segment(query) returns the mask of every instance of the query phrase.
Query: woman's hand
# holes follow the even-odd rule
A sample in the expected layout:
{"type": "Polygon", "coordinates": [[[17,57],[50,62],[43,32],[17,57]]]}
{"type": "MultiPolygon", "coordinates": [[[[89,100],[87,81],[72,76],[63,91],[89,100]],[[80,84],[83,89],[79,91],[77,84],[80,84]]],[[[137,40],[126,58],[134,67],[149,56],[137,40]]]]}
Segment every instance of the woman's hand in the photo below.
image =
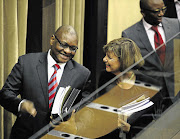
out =
{"type": "Polygon", "coordinates": [[[122,129],[123,131],[128,132],[129,132],[130,128],[131,125],[123,120],[122,120],[120,116],[118,116],[118,127],[122,129]]]}

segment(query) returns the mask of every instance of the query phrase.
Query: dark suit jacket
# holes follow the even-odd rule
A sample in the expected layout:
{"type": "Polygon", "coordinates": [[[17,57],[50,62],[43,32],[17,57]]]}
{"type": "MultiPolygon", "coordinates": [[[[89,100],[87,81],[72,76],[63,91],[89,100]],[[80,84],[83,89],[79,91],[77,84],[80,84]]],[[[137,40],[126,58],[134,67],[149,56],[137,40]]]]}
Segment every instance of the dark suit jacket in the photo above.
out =
{"type": "Polygon", "coordinates": [[[141,69],[143,72],[145,74],[152,77],[162,84],[160,85],[167,87],[168,92],[170,97],[174,97],[174,54],[173,56],[174,50],[174,46],[173,41],[169,41],[173,36],[179,32],[180,32],[180,25],[177,19],[172,19],[163,17],[165,18],[162,19],[162,23],[165,34],[165,37],[167,42],[166,47],[166,52],[165,63],[166,64],[162,65],[158,56],[157,53],[154,52],[147,35],[144,27],[143,24],[142,20],[138,22],[122,32],[122,36],[125,37],[132,39],[137,45],[140,48],[142,56],[144,57],[145,56],[151,52],[153,52],[153,53],[146,58],[145,59],[145,64],[141,69]]]}
{"type": "MultiPolygon", "coordinates": [[[[17,117],[16,121],[12,129],[12,138],[26,138],[34,133],[49,123],[50,119],[50,111],[48,105],[49,101],[48,100],[48,82],[47,59],[47,53],[30,53],[32,54],[27,54],[20,57],[18,61],[13,68],[5,83],[5,84],[0,92],[0,104],[7,110],[18,116],[17,117]],[[37,111],[37,114],[35,118],[26,113],[18,114],[18,105],[22,99],[26,99],[34,102],[35,107],[37,111]],[[16,97],[19,93],[21,95],[21,99],[16,97]]],[[[60,86],[65,87],[69,85],[73,88],[79,89],[83,91],[85,87],[90,75],[90,71],[86,68],[73,60],[67,61],[64,71],[57,90],[60,86]]]]}

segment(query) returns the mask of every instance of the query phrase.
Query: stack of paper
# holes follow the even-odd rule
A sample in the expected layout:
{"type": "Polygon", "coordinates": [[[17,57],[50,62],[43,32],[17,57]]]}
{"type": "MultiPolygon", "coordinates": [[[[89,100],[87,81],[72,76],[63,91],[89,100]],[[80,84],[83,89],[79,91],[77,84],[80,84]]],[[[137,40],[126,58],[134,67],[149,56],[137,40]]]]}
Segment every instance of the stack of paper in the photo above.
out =
{"type": "Polygon", "coordinates": [[[150,99],[149,97],[147,98],[146,99],[144,95],[140,97],[132,102],[125,105],[118,109],[118,113],[124,115],[129,116],[134,113],[140,111],[149,107],[153,105],[154,104],[153,102],[148,99],[150,99]],[[145,99],[142,99],[143,98],[145,99]]]}
{"type": "Polygon", "coordinates": [[[59,116],[63,113],[68,111],[70,109],[78,95],[80,91],[80,90],[74,88],[73,90],[71,87],[72,86],[67,86],[66,88],[62,87],[60,87],[55,97],[55,98],[52,109],[51,113],[54,114],[58,114],[59,116]]]}

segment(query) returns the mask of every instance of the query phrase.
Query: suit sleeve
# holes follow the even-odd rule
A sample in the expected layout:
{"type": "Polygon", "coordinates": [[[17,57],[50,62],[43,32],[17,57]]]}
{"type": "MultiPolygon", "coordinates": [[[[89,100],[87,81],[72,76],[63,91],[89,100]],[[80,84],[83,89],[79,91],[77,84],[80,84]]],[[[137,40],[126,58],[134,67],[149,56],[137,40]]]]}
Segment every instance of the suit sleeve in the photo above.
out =
{"type": "Polygon", "coordinates": [[[7,78],[3,87],[0,91],[0,105],[4,107],[7,110],[11,112],[16,115],[17,115],[18,111],[18,106],[21,100],[19,97],[17,97],[20,93],[21,91],[22,93],[22,70],[23,70],[22,66],[22,62],[21,58],[19,58],[18,63],[16,63],[11,72],[7,78]]]}

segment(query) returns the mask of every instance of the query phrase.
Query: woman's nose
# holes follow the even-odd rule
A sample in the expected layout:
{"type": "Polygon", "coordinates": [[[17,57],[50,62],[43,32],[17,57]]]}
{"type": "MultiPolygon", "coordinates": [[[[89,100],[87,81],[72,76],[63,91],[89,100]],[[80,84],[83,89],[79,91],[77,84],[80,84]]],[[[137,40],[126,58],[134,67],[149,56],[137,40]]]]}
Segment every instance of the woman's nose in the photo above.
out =
{"type": "Polygon", "coordinates": [[[104,56],[103,61],[103,62],[107,62],[107,60],[104,56]]]}

